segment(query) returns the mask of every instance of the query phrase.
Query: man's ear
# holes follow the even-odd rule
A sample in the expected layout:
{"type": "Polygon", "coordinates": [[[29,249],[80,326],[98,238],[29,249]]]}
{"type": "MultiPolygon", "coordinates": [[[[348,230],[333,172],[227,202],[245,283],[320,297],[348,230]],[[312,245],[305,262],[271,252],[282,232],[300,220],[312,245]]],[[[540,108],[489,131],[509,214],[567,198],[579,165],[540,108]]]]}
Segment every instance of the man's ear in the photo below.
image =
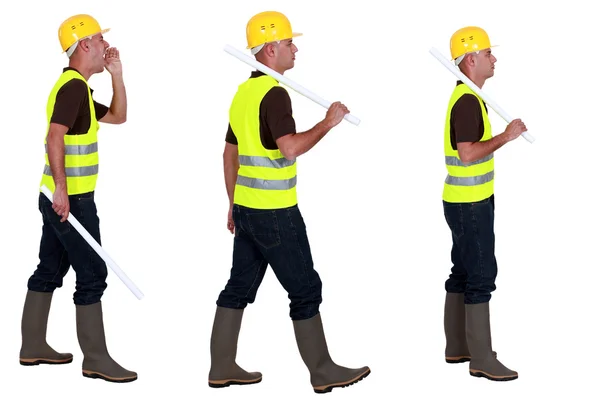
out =
{"type": "Polygon", "coordinates": [[[90,48],[89,39],[84,39],[79,42],[78,46],[82,52],[83,51],[88,52],[90,48]]]}
{"type": "Polygon", "coordinates": [[[268,43],[266,44],[265,44],[262,50],[264,52],[265,56],[271,56],[273,55],[273,51],[272,46],[268,43]]]}
{"type": "Polygon", "coordinates": [[[276,50],[275,46],[276,47],[275,43],[269,43],[265,45],[266,49],[265,48],[267,56],[275,56],[276,50]]]}
{"type": "Polygon", "coordinates": [[[465,64],[470,66],[474,66],[476,62],[475,57],[475,53],[470,53],[465,56],[465,64]]]}

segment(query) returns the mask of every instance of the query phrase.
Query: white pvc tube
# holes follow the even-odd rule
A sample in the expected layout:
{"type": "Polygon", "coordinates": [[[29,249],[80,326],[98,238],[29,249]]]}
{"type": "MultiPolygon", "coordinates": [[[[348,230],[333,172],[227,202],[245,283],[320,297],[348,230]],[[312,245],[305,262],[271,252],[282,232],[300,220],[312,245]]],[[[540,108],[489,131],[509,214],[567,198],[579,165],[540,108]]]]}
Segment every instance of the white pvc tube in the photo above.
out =
{"type": "MultiPolygon", "coordinates": [[[[453,64],[448,60],[436,49],[432,47],[429,52],[435,57],[451,72],[460,80],[464,83],[482,99],[508,123],[510,123],[513,119],[476,85],[453,64]]],[[[533,136],[526,131],[521,134],[525,139],[531,143],[535,140],[533,136]]]]}
{"type": "MultiPolygon", "coordinates": [[[[81,235],[86,241],[98,254],[115,273],[121,280],[132,292],[138,299],[142,299],[144,295],[102,248],[99,244],[87,231],[73,215],[69,212],[67,220],[81,235]]],[[[41,190],[48,199],[53,203],[53,194],[45,185],[41,185],[41,190]]]]}
{"type": "MultiPolygon", "coordinates": [[[[270,76],[294,90],[317,103],[327,109],[331,106],[331,102],[326,101],[314,93],[286,77],[254,59],[246,54],[227,44],[224,49],[226,52],[262,72],[270,76]]],[[[350,114],[346,114],[344,119],[353,124],[358,126],[360,123],[360,119],[350,114]]]]}

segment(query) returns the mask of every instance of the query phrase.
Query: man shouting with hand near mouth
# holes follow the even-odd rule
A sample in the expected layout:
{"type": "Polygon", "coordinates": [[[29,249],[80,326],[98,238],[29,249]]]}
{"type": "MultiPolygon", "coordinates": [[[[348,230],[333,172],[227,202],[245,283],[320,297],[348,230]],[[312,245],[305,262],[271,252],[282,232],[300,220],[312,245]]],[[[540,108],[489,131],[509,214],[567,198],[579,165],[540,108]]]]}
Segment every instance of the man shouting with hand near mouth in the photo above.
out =
{"type": "Polygon", "coordinates": [[[84,357],[82,367],[84,377],[99,378],[113,382],[129,382],[137,379],[137,374],[123,368],[110,357],[105,343],[101,298],[106,288],[107,267],[102,259],[67,221],[70,212],[101,245],[98,219],[94,196],[99,164],[97,136],[99,122],[119,124],[126,122],[127,102],[118,49],[109,47],[103,36],[109,29],[101,29],[97,21],[89,15],[75,15],[64,21],[59,29],[59,40],[63,50],[69,58],[69,66],[65,68],[51,91],[47,105],[48,130],[45,142],[46,160],[41,183],[53,191],[53,204],[41,192],[39,196],[39,209],[44,219],[39,254],[40,261],[29,281],[22,319],[22,345],[20,353],[20,364],[27,365],[71,363],[73,354],[57,352],[46,343],[46,330],[53,291],[61,286],[70,266],[75,270],[77,284],[73,299],[76,306],[77,335],[84,357]],[[94,101],[87,81],[93,74],[102,73],[106,68],[112,77],[113,96],[109,107],[94,101]]]}

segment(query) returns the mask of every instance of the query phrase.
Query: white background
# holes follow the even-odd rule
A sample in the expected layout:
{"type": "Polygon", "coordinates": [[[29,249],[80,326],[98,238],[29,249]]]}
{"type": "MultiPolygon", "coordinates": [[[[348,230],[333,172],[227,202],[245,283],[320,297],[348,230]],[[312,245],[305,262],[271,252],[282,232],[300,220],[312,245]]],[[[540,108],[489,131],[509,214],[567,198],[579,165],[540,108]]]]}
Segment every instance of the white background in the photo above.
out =
{"type": "MultiPolygon", "coordinates": [[[[218,399],[313,398],[309,375],[297,351],[286,295],[269,269],[256,300],[245,312],[239,344],[239,365],[265,374],[261,384],[215,390],[208,387],[209,344],[216,299],[227,280],[231,261],[232,235],[226,230],[227,200],[222,173],[222,155],[229,105],[238,85],[248,77],[252,68],[221,50],[226,43],[244,50],[246,21],[254,14],[272,9],[285,13],[304,36],[294,40],[299,49],[295,68],[285,75],[330,101],[342,100],[362,122],[358,127],[344,121],[311,151],[299,158],[299,201],[307,226],[315,264],[324,283],[322,314],[331,353],[338,363],[351,367],[370,366],[373,374],[355,386],[332,391],[331,398],[519,398],[549,395],[591,398],[597,371],[598,259],[596,254],[598,217],[596,191],[598,138],[596,95],[598,88],[595,16],[583,1],[534,5],[534,1],[477,2],[465,6],[446,1],[392,2],[304,1],[150,2],[105,1],[93,3],[59,0],[3,3],[0,18],[4,50],[0,66],[1,88],[0,178],[2,182],[0,248],[3,287],[0,293],[0,338],[1,399],[34,394],[46,399],[131,399],[151,396],[218,399]],[[27,280],[36,267],[41,228],[37,198],[44,157],[45,111],[48,93],[68,61],[57,41],[57,27],[66,17],[87,12],[112,29],[104,38],[121,52],[129,104],[127,124],[119,126],[103,125],[100,131],[101,171],[96,191],[104,248],[146,295],[139,302],[110,270],[103,303],[109,351],[120,364],[139,373],[138,382],[121,385],[83,378],[72,297],[76,277],[72,269],[53,299],[47,339],[56,350],[74,353],[72,365],[25,367],[18,365],[21,315],[27,280]],[[483,89],[514,117],[522,117],[537,142],[530,144],[521,137],[496,152],[496,226],[499,273],[491,305],[493,343],[501,361],[521,375],[515,382],[494,382],[470,377],[467,364],[449,365],[444,362],[443,304],[444,282],[450,270],[451,235],[444,221],[441,196],[445,171],[443,155],[443,121],[456,78],[427,52],[433,45],[449,57],[448,39],[456,29],[470,24],[484,27],[496,45],[496,74],[483,89]]],[[[307,130],[325,116],[325,109],[290,89],[298,130],[307,130]]],[[[111,97],[110,75],[105,72],[90,79],[97,100],[109,105],[111,97]]],[[[502,133],[507,123],[490,109],[494,133],[502,133]]]]}

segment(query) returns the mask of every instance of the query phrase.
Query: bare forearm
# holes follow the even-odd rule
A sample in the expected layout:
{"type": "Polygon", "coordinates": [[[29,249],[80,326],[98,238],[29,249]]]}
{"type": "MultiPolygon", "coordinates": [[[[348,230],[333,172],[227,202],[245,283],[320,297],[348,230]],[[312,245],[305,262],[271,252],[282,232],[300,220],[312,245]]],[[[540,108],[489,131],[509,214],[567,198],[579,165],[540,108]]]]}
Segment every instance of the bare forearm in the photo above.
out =
{"type": "Polygon", "coordinates": [[[126,91],[122,75],[112,75],[112,81],[113,95],[110,107],[111,112],[121,120],[125,121],[127,117],[127,102],[126,91]]]}
{"type": "Polygon", "coordinates": [[[224,160],[224,173],[226,188],[230,204],[233,204],[234,196],[235,184],[236,184],[239,167],[238,162],[230,160],[224,160]]]}
{"type": "Polygon", "coordinates": [[[286,152],[290,158],[295,158],[307,152],[311,149],[331,130],[331,126],[324,121],[321,121],[312,128],[310,130],[300,133],[293,134],[292,140],[289,147],[286,152]]]}
{"type": "Polygon", "coordinates": [[[476,142],[469,145],[466,149],[461,152],[460,156],[462,162],[470,163],[481,159],[491,154],[497,150],[509,141],[505,134],[503,133],[485,141],[476,142]]]}
{"type": "Polygon", "coordinates": [[[49,134],[47,139],[48,149],[48,156],[51,170],[55,186],[63,188],[66,187],[65,161],[64,148],[64,137],[60,135],[55,135],[49,134]]]}

